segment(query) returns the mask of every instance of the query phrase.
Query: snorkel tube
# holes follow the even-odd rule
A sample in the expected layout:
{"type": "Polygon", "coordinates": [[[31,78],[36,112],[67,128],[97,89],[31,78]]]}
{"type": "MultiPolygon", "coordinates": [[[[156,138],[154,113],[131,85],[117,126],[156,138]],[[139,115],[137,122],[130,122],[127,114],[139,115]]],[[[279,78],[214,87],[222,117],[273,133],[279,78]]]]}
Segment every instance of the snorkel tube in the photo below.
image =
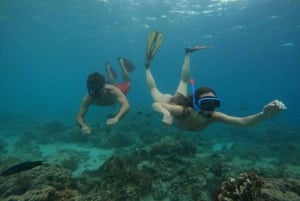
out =
{"type": "Polygon", "coordinates": [[[194,79],[190,79],[190,81],[193,97],[193,105],[194,109],[198,112],[202,111],[201,110],[197,104],[196,101],[195,92],[194,79]]]}

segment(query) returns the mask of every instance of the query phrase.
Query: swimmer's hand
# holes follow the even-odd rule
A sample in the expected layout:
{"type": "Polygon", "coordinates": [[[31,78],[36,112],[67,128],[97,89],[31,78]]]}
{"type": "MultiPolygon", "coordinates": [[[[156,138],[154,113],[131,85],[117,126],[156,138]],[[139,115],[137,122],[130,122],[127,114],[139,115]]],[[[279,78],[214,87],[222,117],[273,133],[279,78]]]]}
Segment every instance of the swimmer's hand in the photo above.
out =
{"type": "Polygon", "coordinates": [[[162,121],[165,126],[168,127],[173,123],[173,117],[169,112],[165,112],[163,115],[163,117],[162,121]]]}
{"type": "Polygon", "coordinates": [[[118,123],[119,120],[116,118],[109,118],[111,119],[107,119],[106,124],[107,125],[113,125],[117,123],[118,123]]]}
{"type": "Polygon", "coordinates": [[[89,128],[86,124],[85,126],[82,126],[81,130],[82,134],[87,135],[89,135],[91,132],[90,126],[89,128]]]}
{"type": "Polygon", "coordinates": [[[264,106],[263,113],[264,117],[268,117],[267,118],[274,116],[281,111],[287,109],[287,108],[284,103],[278,100],[275,100],[271,102],[264,106]]]}

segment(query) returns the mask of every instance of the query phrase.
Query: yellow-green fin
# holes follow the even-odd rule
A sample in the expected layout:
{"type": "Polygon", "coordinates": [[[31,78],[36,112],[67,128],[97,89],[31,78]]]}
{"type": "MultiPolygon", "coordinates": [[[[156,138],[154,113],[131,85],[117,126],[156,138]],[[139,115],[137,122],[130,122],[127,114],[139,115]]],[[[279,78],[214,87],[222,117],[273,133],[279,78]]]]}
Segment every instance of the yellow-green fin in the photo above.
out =
{"type": "Polygon", "coordinates": [[[163,40],[163,33],[161,32],[157,32],[156,30],[152,30],[149,34],[147,42],[146,53],[146,60],[145,64],[147,68],[149,67],[152,60],[161,44],[163,40]]]}

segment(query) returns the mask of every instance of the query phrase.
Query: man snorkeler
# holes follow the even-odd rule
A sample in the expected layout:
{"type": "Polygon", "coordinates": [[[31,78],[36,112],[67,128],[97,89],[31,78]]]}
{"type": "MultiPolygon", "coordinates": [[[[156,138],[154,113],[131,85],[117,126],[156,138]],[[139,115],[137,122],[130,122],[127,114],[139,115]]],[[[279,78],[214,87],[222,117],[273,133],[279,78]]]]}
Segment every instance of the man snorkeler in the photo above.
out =
{"type": "Polygon", "coordinates": [[[106,69],[108,80],[108,84],[106,84],[104,76],[96,72],[89,74],[87,81],[88,94],[84,96],[77,115],[76,120],[79,127],[80,127],[83,134],[91,134],[91,129],[84,120],[84,116],[85,116],[88,110],[89,106],[93,105],[104,106],[119,104],[120,108],[118,112],[111,118],[107,119],[106,125],[113,125],[119,122],[120,119],[125,116],[128,111],[129,111],[130,105],[126,96],[128,93],[131,85],[131,81],[129,76],[129,72],[133,71],[135,67],[128,59],[122,58],[118,58],[119,63],[122,71],[123,82],[116,84],[114,82],[116,74],[112,67],[109,63],[106,63],[106,69]]]}

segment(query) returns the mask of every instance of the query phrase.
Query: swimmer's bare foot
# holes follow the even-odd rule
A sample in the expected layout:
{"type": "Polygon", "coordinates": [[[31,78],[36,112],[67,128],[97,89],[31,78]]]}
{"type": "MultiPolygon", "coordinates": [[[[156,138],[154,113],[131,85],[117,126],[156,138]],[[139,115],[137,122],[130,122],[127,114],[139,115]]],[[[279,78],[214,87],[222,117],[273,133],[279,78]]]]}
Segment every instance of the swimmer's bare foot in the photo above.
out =
{"type": "Polygon", "coordinates": [[[198,50],[205,49],[212,47],[213,46],[203,45],[196,45],[194,46],[185,48],[185,53],[193,53],[193,52],[198,50]]]}
{"type": "Polygon", "coordinates": [[[113,67],[107,62],[105,64],[106,70],[108,74],[108,75],[112,75],[112,76],[115,80],[117,78],[117,74],[113,67]]]}
{"type": "Polygon", "coordinates": [[[124,66],[127,71],[128,72],[132,72],[135,68],[134,64],[129,60],[123,57],[118,57],[118,62],[119,60],[120,65],[124,65],[124,66]]]}

